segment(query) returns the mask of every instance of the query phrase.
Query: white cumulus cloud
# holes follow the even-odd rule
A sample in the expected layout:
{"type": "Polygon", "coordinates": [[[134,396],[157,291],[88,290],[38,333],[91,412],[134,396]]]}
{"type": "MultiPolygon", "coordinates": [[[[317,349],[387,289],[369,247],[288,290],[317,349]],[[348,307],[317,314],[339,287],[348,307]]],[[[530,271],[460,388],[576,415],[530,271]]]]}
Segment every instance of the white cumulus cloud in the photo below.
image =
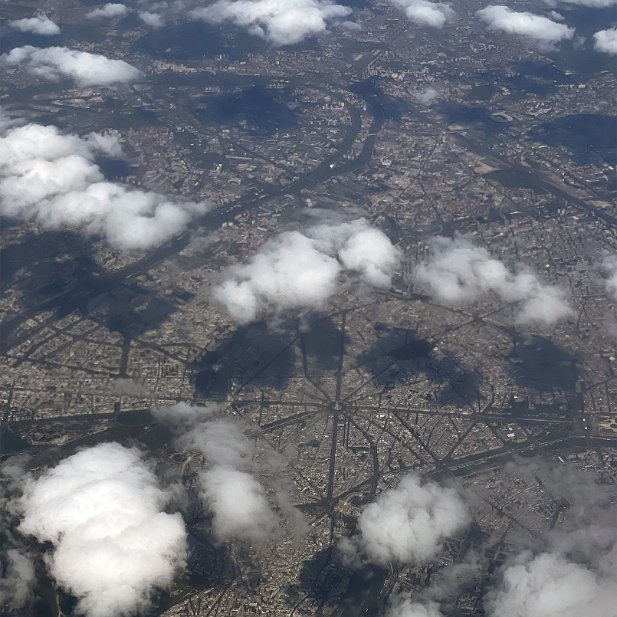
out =
{"type": "Polygon", "coordinates": [[[415,268],[415,281],[442,302],[453,305],[471,303],[476,301],[486,294],[493,293],[503,301],[519,303],[518,320],[523,323],[535,322],[546,325],[551,325],[573,313],[567,302],[565,292],[559,287],[543,284],[533,272],[522,270],[516,273],[510,272],[501,261],[491,257],[486,249],[475,246],[468,240],[461,238],[451,239],[437,236],[431,243],[431,256],[415,268]]]}
{"type": "Polygon", "coordinates": [[[111,59],[101,54],[95,54],[58,46],[42,48],[27,45],[15,48],[0,57],[0,63],[9,67],[23,66],[31,74],[53,81],[65,78],[72,79],[78,86],[106,86],[117,83],[124,83],[133,81],[140,77],[141,73],[138,69],[122,60],[111,59]]]}
{"type": "Polygon", "coordinates": [[[9,21],[10,27],[22,32],[30,32],[41,35],[50,36],[60,34],[60,27],[45,15],[43,14],[28,18],[9,21]]]}
{"type": "Polygon", "coordinates": [[[162,28],[165,24],[165,17],[161,14],[153,12],[146,11],[142,11],[138,13],[139,17],[144,24],[152,28],[157,29],[162,28]]]}
{"type": "Polygon", "coordinates": [[[164,510],[170,496],[158,486],[157,479],[139,451],[113,443],[106,443],[82,451],[66,459],[36,478],[28,476],[25,481],[23,494],[18,503],[23,517],[18,530],[41,541],[53,543],[53,551],[46,556],[49,571],[59,585],[78,598],[78,611],[90,617],[108,617],[126,615],[146,609],[155,590],[169,587],[177,569],[184,566],[186,546],[184,522],[179,514],[168,514],[164,510]]]}
{"type": "Polygon", "coordinates": [[[218,24],[228,21],[248,30],[251,34],[259,36],[278,46],[295,44],[310,36],[316,35],[327,30],[329,24],[345,18],[351,14],[351,8],[325,0],[295,0],[291,3],[287,0],[218,0],[211,5],[194,9],[190,14],[191,17],[211,23],[218,24]]]}
{"type": "Polygon", "coordinates": [[[454,12],[449,3],[433,2],[426,0],[391,0],[394,5],[402,9],[410,20],[420,25],[429,26],[439,28],[443,27],[446,23],[454,17],[454,12]]]}
{"type": "Polygon", "coordinates": [[[390,285],[392,275],[399,258],[399,251],[392,244],[385,234],[371,226],[364,218],[349,222],[321,224],[311,227],[303,233],[297,231],[285,232],[264,244],[256,255],[247,262],[230,268],[228,278],[213,289],[213,297],[222,304],[233,319],[241,323],[247,323],[267,314],[277,314],[286,310],[321,309],[341,285],[341,278],[345,273],[358,281],[377,287],[386,287],[390,285]]]}
{"type": "Polygon", "coordinates": [[[119,3],[108,3],[101,7],[94,9],[86,14],[87,19],[96,19],[107,18],[111,19],[121,17],[123,17],[129,13],[129,9],[126,5],[119,3]]]}
{"type": "Polygon", "coordinates": [[[613,55],[617,55],[617,28],[609,28],[611,29],[602,30],[597,32],[593,35],[594,41],[594,47],[597,51],[613,55]]]}
{"type": "Polygon", "coordinates": [[[490,5],[477,12],[478,17],[487,24],[490,29],[520,36],[548,47],[564,40],[572,39],[574,35],[574,29],[545,17],[528,12],[517,12],[504,5],[490,5]]]}
{"type": "Polygon", "coordinates": [[[386,565],[392,562],[399,564],[419,564],[427,562],[438,554],[445,540],[454,536],[466,528],[471,522],[471,516],[467,506],[456,490],[430,482],[423,483],[417,475],[409,475],[402,479],[398,486],[380,494],[376,500],[364,508],[358,519],[359,535],[341,542],[340,547],[344,557],[349,561],[365,558],[374,563],[386,565]]]}
{"type": "Polygon", "coordinates": [[[131,188],[117,183],[107,182],[95,160],[98,155],[117,156],[121,153],[117,139],[94,133],[84,138],[74,135],[61,133],[56,127],[36,124],[28,124],[23,126],[9,127],[0,136],[0,214],[10,218],[35,221],[45,229],[69,229],[80,230],[89,235],[101,235],[113,246],[124,250],[145,249],[163,243],[184,230],[192,218],[206,211],[206,205],[193,203],[175,203],[162,195],[131,188]]]}

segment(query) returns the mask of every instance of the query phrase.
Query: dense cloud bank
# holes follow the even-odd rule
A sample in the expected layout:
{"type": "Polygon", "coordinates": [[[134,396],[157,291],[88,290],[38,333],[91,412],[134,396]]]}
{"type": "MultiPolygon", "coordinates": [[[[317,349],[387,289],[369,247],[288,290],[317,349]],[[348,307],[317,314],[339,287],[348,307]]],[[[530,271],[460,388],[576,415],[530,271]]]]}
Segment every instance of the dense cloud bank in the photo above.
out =
{"type": "Polygon", "coordinates": [[[73,80],[78,86],[107,86],[118,83],[125,83],[134,81],[142,75],[138,69],[122,60],[111,59],[103,55],[90,53],[63,47],[55,47],[39,48],[29,45],[15,48],[0,57],[0,64],[10,67],[23,67],[31,74],[48,80],[55,81],[65,78],[73,80]]]}
{"type": "Polygon", "coordinates": [[[345,560],[352,563],[364,560],[383,565],[393,562],[398,564],[425,563],[437,555],[441,549],[443,542],[464,530],[471,522],[471,513],[456,489],[444,487],[432,482],[423,483],[417,475],[409,475],[401,480],[398,486],[380,494],[375,501],[364,508],[358,520],[359,535],[342,541],[339,546],[345,560]]]}
{"type": "Polygon", "coordinates": [[[551,46],[563,40],[571,39],[574,35],[574,29],[545,17],[528,12],[517,12],[504,5],[490,5],[477,12],[478,18],[487,23],[490,29],[521,36],[547,47],[551,46]]]}
{"type": "Polygon", "coordinates": [[[38,477],[26,476],[23,494],[17,503],[23,517],[18,531],[39,541],[52,543],[54,548],[46,557],[49,571],[59,585],[79,598],[78,610],[90,617],[106,617],[129,614],[146,609],[155,590],[169,587],[177,569],[184,566],[186,549],[184,524],[179,514],[168,514],[164,510],[170,496],[159,487],[155,475],[139,451],[113,443],[105,443],[82,451],[64,460],[38,477]]]}
{"type": "Polygon", "coordinates": [[[286,310],[322,309],[342,284],[345,276],[352,282],[382,288],[388,287],[395,268],[399,260],[399,251],[382,232],[374,228],[363,218],[350,222],[316,225],[301,233],[296,231],[283,233],[267,242],[247,263],[231,267],[226,280],[214,288],[213,297],[221,303],[234,320],[240,323],[247,323],[265,315],[276,314],[286,310]]]}
{"type": "Polygon", "coordinates": [[[215,536],[220,542],[233,539],[255,543],[262,543],[274,534],[282,523],[281,512],[297,530],[300,514],[290,504],[281,484],[277,485],[269,498],[266,488],[254,473],[256,449],[255,439],[248,436],[248,427],[234,419],[214,416],[217,411],[217,407],[199,407],[180,403],[173,406],[162,408],[154,412],[158,419],[172,428],[176,436],[176,444],[183,449],[201,452],[206,460],[207,468],[199,472],[200,493],[202,500],[213,516],[212,527],[215,536]],[[275,502],[276,508],[270,503],[275,502]]]}
{"type": "Polygon", "coordinates": [[[517,319],[523,323],[533,322],[547,325],[551,325],[571,315],[572,311],[567,302],[565,291],[558,287],[543,284],[536,274],[524,268],[515,273],[509,271],[503,263],[491,257],[486,249],[475,246],[468,240],[459,238],[453,240],[439,236],[431,242],[431,256],[416,267],[415,279],[419,286],[427,290],[439,300],[447,304],[458,305],[475,302],[487,293],[493,293],[503,301],[519,304],[517,319]]]}
{"type": "Polygon", "coordinates": [[[186,229],[192,218],[206,212],[205,204],[185,202],[175,203],[163,195],[131,188],[124,185],[105,181],[101,170],[95,161],[98,155],[117,157],[122,152],[117,138],[94,133],[84,137],[62,133],[55,127],[36,124],[28,124],[23,126],[5,128],[0,134],[0,214],[9,218],[34,221],[45,229],[69,229],[80,230],[88,235],[101,235],[113,246],[122,250],[145,249],[161,244],[186,229]]]}
{"type": "Polygon", "coordinates": [[[391,0],[392,3],[404,11],[409,20],[423,26],[429,26],[439,28],[443,27],[446,23],[454,18],[454,12],[449,3],[433,2],[426,0],[391,0]]]}

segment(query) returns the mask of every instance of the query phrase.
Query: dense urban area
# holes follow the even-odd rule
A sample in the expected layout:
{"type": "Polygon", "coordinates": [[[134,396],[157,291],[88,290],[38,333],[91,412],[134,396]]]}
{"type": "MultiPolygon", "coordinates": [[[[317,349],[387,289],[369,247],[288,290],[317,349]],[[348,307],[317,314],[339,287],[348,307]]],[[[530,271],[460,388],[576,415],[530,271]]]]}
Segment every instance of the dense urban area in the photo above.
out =
{"type": "MultiPolygon", "coordinates": [[[[350,19],[295,44],[280,46],[239,27],[171,18],[160,29],[151,27],[133,11],[114,19],[90,20],[85,14],[103,3],[47,0],[0,3],[0,53],[45,38],[11,28],[9,22],[43,14],[63,27],[53,44],[126,61],[140,71],[136,79],[112,86],[42,79],[41,74],[0,60],[0,106],[17,122],[51,126],[83,138],[93,132],[121,144],[121,154],[93,157],[106,180],[204,206],[184,228],[155,246],[124,248],[79,226],[49,224],[2,207],[0,222],[0,457],[6,470],[20,465],[31,481],[69,457],[110,441],[140,448],[168,492],[175,492],[186,528],[186,563],[168,584],[155,584],[143,614],[185,617],[213,615],[449,617],[541,617],[579,612],[496,611],[504,569],[527,553],[554,556],[554,538],[607,518],[614,534],[617,466],[617,295],[616,120],[617,72],[615,57],[569,41],[549,48],[491,29],[471,16],[486,5],[473,0],[454,3],[456,16],[439,29],[413,24],[395,2],[354,0],[350,19]],[[385,286],[343,271],[326,300],[304,306],[271,300],[251,318],[237,320],[219,290],[266,245],[326,221],[333,226],[360,219],[371,232],[383,233],[397,257],[385,286]],[[178,405],[207,410],[219,422],[231,422],[250,445],[251,469],[280,522],[272,532],[242,537],[217,533],[207,501],[198,497],[201,472],[218,466],[161,419],[161,411],[178,405]],[[366,514],[416,477],[465,503],[465,514],[427,555],[371,557],[366,514]],[[559,320],[520,313],[522,295],[482,285],[468,298],[452,301],[427,274],[441,246],[468,251],[506,267],[508,285],[533,277],[532,286],[552,289],[559,320]]],[[[48,571],[54,538],[21,538],[38,580],[20,608],[3,603],[0,577],[0,615],[140,615],[141,606],[105,613],[76,602],[87,595],[48,571]]],[[[556,7],[587,37],[614,18],[614,6],[593,9],[595,24],[577,3],[556,7]]],[[[600,594],[607,575],[573,549],[568,558],[595,573],[600,594]]],[[[6,509],[0,540],[18,535],[14,510],[6,509]]],[[[0,200],[5,199],[3,160],[0,153],[0,200]]],[[[0,503],[12,496],[7,480],[0,491],[0,503]]],[[[547,10],[526,2],[521,10],[547,10]]]]}

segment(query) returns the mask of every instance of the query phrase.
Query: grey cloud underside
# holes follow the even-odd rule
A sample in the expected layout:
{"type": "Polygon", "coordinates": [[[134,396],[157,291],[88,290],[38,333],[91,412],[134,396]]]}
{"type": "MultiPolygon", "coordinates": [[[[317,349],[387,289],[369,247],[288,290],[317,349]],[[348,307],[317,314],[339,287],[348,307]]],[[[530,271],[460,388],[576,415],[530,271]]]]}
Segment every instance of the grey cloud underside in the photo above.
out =
{"type": "Polygon", "coordinates": [[[111,245],[122,250],[145,249],[161,244],[184,230],[192,219],[208,210],[206,205],[192,202],[175,202],[157,193],[143,191],[120,184],[106,181],[95,160],[98,155],[119,156],[122,150],[116,138],[93,133],[85,137],[61,133],[56,127],[31,124],[16,127],[8,125],[0,135],[0,214],[13,219],[33,221],[45,229],[67,229],[78,230],[88,235],[101,235],[111,245]]]}
{"type": "Polygon", "coordinates": [[[226,280],[213,288],[213,296],[226,310],[233,319],[240,323],[247,323],[266,315],[274,315],[287,311],[320,310],[341,286],[343,276],[348,276],[355,283],[381,288],[388,287],[400,257],[399,251],[382,232],[374,228],[363,218],[351,222],[322,224],[311,227],[302,233],[296,231],[283,233],[263,245],[257,254],[244,264],[230,268],[226,280]]]}
{"type": "Polygon", "coordinates": [[[106,443],[82,451],[64,460],[38,477],[28,476],[18,505],[23,517],[18,529],[22,534],[34,536],[38,541],[53,543],[53,551],[46,556],[47,568],[58,584],[78,598],[77,610],[89,617],[114,617],[143,611],[148,608],[153,591],[169,587],[178,568],[184,567],[186,547],[184,522],[179,514],[168,514],[164,510],[170,496],[159,487],[155,475],[138,451],[113,443],[106,443]]]}
{"type": "Polygon", "coordinates": [[[545,325],[552,325],[558,321],[572,315],[572,310],[568,304],[565,291],[557,286],[546,285],[532,272],[526,269],[521,269],[517,272],[512,272],[500,261],[490,256],[486,249],[475,246],[468,240],[461,238],[452,240],[438,236],[430,243],[431,255],[415,268],[415,281],[420,287],[427,290],[439,300],[450,305],[459,305],[473,303],[488,294],[493,294],[504,302],[517,303],[517,320],[522,323],[537,323],[545,325]]]}

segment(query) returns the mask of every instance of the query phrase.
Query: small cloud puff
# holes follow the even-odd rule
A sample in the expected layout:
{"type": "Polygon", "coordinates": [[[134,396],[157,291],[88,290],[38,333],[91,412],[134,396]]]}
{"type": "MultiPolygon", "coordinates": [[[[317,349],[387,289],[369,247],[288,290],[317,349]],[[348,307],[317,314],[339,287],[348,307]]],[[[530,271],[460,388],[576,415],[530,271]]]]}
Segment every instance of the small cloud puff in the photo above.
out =
{"type": "Polygon", "coordinates": [[[587,7],[592,8],[605,8],[613,6],[617,4],[617,0],[561,0],[563,3],[568,4],[587,7]]]}
{"type": "Polygon", "coordinates": [[[33,17],[9,21],[9,26],[14,29],[23,32],[29,32],[45,36],[52,36],[60,33],[60,27],[45,15],[41,14],[33,17]]]}
{"type": "Polygon", "coordinates": [[[412,96],[417,102],[423,105],[430,105],[439,98],[439,93],[435,88],[429,87],[422,91],[414,93],[412,96]]]}
{"type": "Polygon", "coordinates": [[[163,15],[157,13],[146,11],[142,11],[138,13],[139,17],[144,24],[154,29],[162,28],[165,24],[165,19],[163,15]]]}
{"type": "Polygon", "coordinates": [[[392,602],[387,612],[385,617],[443,617],[438,604],[431,602],[424,604],[412,601],[408,599],[402,599],[399,597],[392,602]]]}

